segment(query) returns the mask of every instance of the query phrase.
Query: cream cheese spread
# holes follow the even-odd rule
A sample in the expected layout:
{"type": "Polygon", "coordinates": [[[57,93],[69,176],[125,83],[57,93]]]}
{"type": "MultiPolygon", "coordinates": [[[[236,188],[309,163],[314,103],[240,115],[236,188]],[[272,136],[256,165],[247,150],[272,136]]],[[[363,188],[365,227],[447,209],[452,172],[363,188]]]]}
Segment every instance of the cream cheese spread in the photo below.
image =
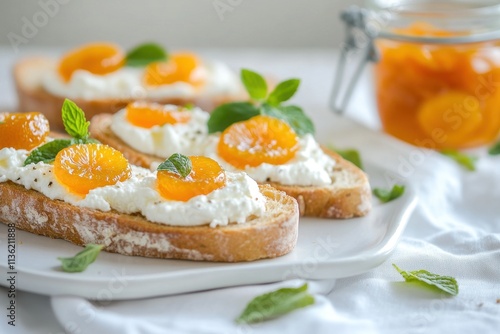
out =
{"type": "MultiPolygon", "coordinates": [[[[200,155],[203,151],[204,142],[208,135],[207,122],[210,115],[198,108],[194,108],[190,111],[185,111],[191,113],[191,119],[186,123],[178,123],[173,125],[157,126],[150,128],[144,128],[131,124],[126,117],[126,110],[122,109],[113,115],[113,119],[111,123],[111,130],[131,147],[141,152],[167,158],[174,153],[181,153],[185,155],[200,155]]],[[[176,106],[171,106],[175,111],[176,106]]]]}
{"type": "MultiPolygon", "coordinates": [[[[279,165],[275,165],[264,163],[256,167],[248,167],[244,170],[251,178],[260,183],[270,182],[274,182],[286,185],[309,186],[324,186],[332,184],[332,177],[335,161],[324,152],[312,135],[307,134],[299,138],[299,149],[294,158],[284,164],[279,165]]],[[[203,154],[219,162],[224,169],[232,171],[238,171],[235,167],[228,163],[217,154],[217,146],[219,139],[219,135],[211,137],[203,154]]]]}
{"type": "Polygon", "coordinates": [[[143,85],[144,68],[124,67],[114,72],[104,75],[96,75],[84,70],[78,70],[73,73],[69,82],[64,82],[55,67],[48,70],[43,77],[41,83],[43,88],[54,95],[61,96],[72,99],[96,100],[101,99],[132,99],[136,100],[143,99],[180,98],[189,98],[202,96],[209,97],[240,94],[242,89],[238,77],[228,66],[221,62],[209,62],[205,64],[206,82],[202,88],[197,88],[185,82],[176,82],[168,85],[150,86],[143,85]]]}
{"type": "MultiPolygon", "coordinates": [[[[138,151],[166,158],[176,152],[188,155],[205,155],[219,162],[224,169],[231,171],[241,171],[228,163],[217,154],[217,146],[220,134],[208,135],[207,122],[209,115],[201,110],[194,108],[191,122],[183,124],[169,124],[148,129],[142,128],[129,123],[126,119],[124,109],[115,114],[112,121],[112,131],[126,143],[138,151]]],[[[331,176],[336,162],[324,152],[312,135],[308,134],[299,139],[299,149],[294,158],[285,164],[275,165],[264,163],[256,167],[248,167],[244,170],[251,178],[260,183],[275,182],[285,185],[312,186],[324,186],[332,184],[331,176]]]]}
{"type": "Polygon", "coordinates": [[[24,161],[28,155],[27,150],[17,150],[10,148],[0,149],[0,182],[10,181],[22,185],[27,189],[35,190],[54,200],[61,200],[76,206],[89,208],[104,211],[115,210],[125,214],[140,213],[148,220],[156,223],[180,226],[191,226],[208,224],[212,227],[227,225],[233,223],[244,224],[250,216],[260,216],[264,213],[266,199],[260,192],[257,184],[244,173],[238,173],[226,172],[227,185],[206,195],[195,196],[186,202],[164,200],[156,190],[155,183],[157,173],[140,167],[132,166],[132,177],[125,181],[112,185],[93,189],[83,198],[70,192],[56,180],[53,174],[53,165],[41,162],[23,166],[24,161]]]}

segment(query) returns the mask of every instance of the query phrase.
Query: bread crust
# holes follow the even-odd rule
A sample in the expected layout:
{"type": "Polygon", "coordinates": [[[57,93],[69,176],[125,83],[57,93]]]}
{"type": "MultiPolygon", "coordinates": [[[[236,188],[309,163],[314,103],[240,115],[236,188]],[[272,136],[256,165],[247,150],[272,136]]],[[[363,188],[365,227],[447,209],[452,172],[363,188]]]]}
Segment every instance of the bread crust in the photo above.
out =
{"type": "Polygon", "coordinates": [[[9,181],[0,183],[0,221],[6,224],[13,223],[18,229],[53,238],[63,239],[77,245],[83,245],[91,243],[104,245],[105,251],[127,255],[157,258],[221,262],[231,262],[252,261],[265,258],[272,258],[286,254],[294,248],[297,240],[299,214],[296,200],[269,186],[260,186],[260,190],[267,197],[266,212],[262,217],[254,218],[244,224],[234,224],[212,228],[207,225],[185,227],[151,223],[140,215],[126,215],[114,211],[104,212],[75,206],[59,200],[52,200],[37,191],[26,189],[22,186],[9,181]]]}
{"type": "Polygon", "coordinates": [[[326,218],[344,219],[365,216],[371,209],[371,190],[367,176],[363,171],[353,164],[339,156],[338,154],[323,147],[324,152],[336,161],[332,177],[333,183],[328,186],[293,186],[270,182],[269,184],[277,189],[283,191],[297,200],[301,216],[310,216],[326,218]],[[351,180],[350,186],[340,186],[338,178],[343,174],[351,180]]]}
{"type": "MultiPolygon", "coordinates": [[[[55,70],[56,63],[53,59],[41,57],[34,57],[21,60],[14,65],[13,74],[18,100],[18,111],[22,112],[37,111],[43,113],[48,119],[53,130],[64,130],[61,116],[61,108],[64,101],[65,97],[54,95],[44,89],[40,84],[41,78],[37,78],[43,70],[55,70]]],[[[245,98],[245,95],[239,96],[222,95],[213,97],[201,96],[190,98],[174,97],[148,100],[164,104],[170,104],[181,105],[192,104],[198,106],[204,110],[210,111],[221,104],[245,98]]],[[[94,100],[76,99],[72,99],[85,113],[89,119],[95,115],[103,113],[114,113],[123,108],[135,99],[129,98],[122,99],[98,99],[94,100]]]]}
{"type": "MultiPolygon", "coordinates": [[[[368,179],[365,173],[355,165],[333,152],[323,147],[324,152],[330,156],[336,162],[332,176],[333,183],[328,186],[306,186],[284,185],[271,181],[267,183],[295,198],[298,202],[301,216],[342,219],[365,216],[371,209],[371,191],[368,179]],[[344,179],[349,179],[348,185],[343,183],[344,179]]],[[[151,164],[165,161],[160,157],[143,153],[129,146],[115,134],[110,127],[112,120],[112,114],[102,114],[94,117],[91,121],[90,130],[92,137],[122,152],[130,162],[145,168],[150,168],[151,164]]]]}

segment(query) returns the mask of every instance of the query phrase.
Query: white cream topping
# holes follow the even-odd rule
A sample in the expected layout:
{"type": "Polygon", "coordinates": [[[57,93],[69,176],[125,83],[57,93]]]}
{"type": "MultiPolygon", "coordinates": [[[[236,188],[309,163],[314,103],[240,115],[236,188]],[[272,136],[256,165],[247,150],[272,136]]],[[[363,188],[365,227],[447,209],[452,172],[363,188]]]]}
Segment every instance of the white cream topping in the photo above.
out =
{"type": "MultiPolygon", "coordinates": [[[[284,164],[279,165],[275,165],[264,163],[256,167],[248,167],[244,170],[251,178],[260,183],[271,182],[276,182],[285,185],[312,186],[323,186],[331,184],[332,180],[331,176],[336,162],[330,157],[326,155],[312,135],[308,134],[299,138],[299,149],[294,158],[284,164]]],[[[204,154],[218,161],[224,169],[234,171],[239,170],[217,155],[217,144],[219,140],[219,136],[212,136],[206,149],[204,154]]]]}
{"type": "MultiPolygon", "coordinates": [[[[168,157],[174,153],[178,152],[186,155],[201,155],[204,143],[208,134],[208,130],[206,124],[210,115],[198,108],[194,108],[190,111],[183,111],[191,114],[191,119],[186,123],[179,123],[171,125],[161,126],[155,126],[151,128],[144,128],[133,125],[126,119],[126,110],[123,109],[114,114],[111,126],[113,132],[130,146],[142,152],[162,157],[168,157]]],[[[166,108],[175,110],[178,106],[167,105],[166,108]]]]}
{"type": "Polygon", "coordinates": [[[104,187],[93,189],[83,198],[67,191],[65,187],[58,183],[53,174],[53,165],[41,162],[23,167],[28,151],[5,148],[0,150],[0,182],[11,181],[42,193],[50,199],[62,200],[76,206],[89,208],[104,211],[115,210],[125,214],[140,213],[149,221],[164,224],[180,226],[189,226],[210,224],[211,227],[222,226],[234,222],[240,224],[245,223],[250,216],[261,216],[265,209],[265,198],[260,192],[257,184],[244,173],[238,173],[226,172],[227,185],[206,195],[195,196],[186,202],[164,200],[156,190],[155,183],[156,173],[143,168],[132,166],[132,177],[126,181],[104,187]]]}
{"type": "Polygon", "coordinates": [[[122,99],[153,99],[179,97],[184,98],[189,98],[202,96],[211,97],[223,95],[236,95],[241,93],[241,85],[236,74],[223,63],[219,62],[206,62],[203,69],[206,74],[206,83],[201,89],[184,82],[176,82],[168,85],[150,86],[144,85],[143,80],[144,68],[124,67],[114,72],[104,75],[96,75],[84,70],[76,70],[69,81],[65,83],[55,68],[51,68],[43,77],[41,84],[50,93],[72,99],[79,99],[90,100],[115,98],[122,99]]]}
{"type": "MultiPolygon", "coordinates": [[[[129,123],[125,117],[125,110],[121,110],[113,116],[112,129],[114,133],[130,146],[142,152],[166,158],[176,152],[188,155],[206,155],[219,162],[224,169],[232,171],[241,171],[228,163],[217,154],[217,146],[219,139],[219,135],[209,135],[206,123],[209,116],[200,109],[194,109],[192,120],[188,123],[171,125],[169,124],[148,129],[138,127],[129,123]]],[[[269,182],[276,182],[285,185],[312,186],[324,186],[332,183],[331,177],[335,162],[332,158],[325,154],[312,135],[307,134],[299,139],[299,149],[293,159],[283,165],[273,165],[264,163],[256,167],[248,167],[244,170],[251,178],[260,183],[269,182]]]]}

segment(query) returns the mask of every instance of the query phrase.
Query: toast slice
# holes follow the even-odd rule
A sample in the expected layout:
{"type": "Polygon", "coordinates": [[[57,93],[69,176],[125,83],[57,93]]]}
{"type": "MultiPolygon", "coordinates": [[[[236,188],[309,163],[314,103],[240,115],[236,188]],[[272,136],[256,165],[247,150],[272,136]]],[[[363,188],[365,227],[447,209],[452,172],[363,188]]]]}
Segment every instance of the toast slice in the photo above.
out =
{"type": "Polygon", "coordinates": [[[59,200],[52,200],[37,191],[25,189],[22,185],[7,181],[0,183],[0,221],[6,224],[13,223],[19,229],[40,235],[66,240],[77,245],[83,245],[91,243],[103,245],[105,251],[126,255],[170,259],[223,262],[239,262],[278,257],[288,253],[294,248],[297,240],[299,212],[296,201],[282,192],[268,186],[260,186],[260,190],[266,198],[266,210],[263,216],[255,218],[244,224],[232,224],[217,227],[201,226],[184,227],[159,224],[149,222],[142,215],[126,215],[115,211],[105,212],[75,206],[59,200]]]}
{"type": "MultiPolygon", "coordinates": [[[[58,96],[54,95],[43,88],[42,83],[43,78],[47,71],[55,71],[56,67],[56,60],[49,58],[37,57],[23,59],[14,65],[13,74],[18,100],[18,111],[22,112],[33,111],[38,111],[46,115],[53,130],[64,130],[61,117],[61,107],[66,96],[58,96]]],[[[163,104],[185,105],[190,104],[198,106],[204,110],[212,110],[218,105],[243,98],[245,95],[239,96],[222,95],[213,97],[203,96],[199,96],[191,98],[181,97],[172,97],[157,99],[153,101],[163,104]]],[[[105,113],[113,113],[123,108],[134,99],[130,98],[123,98],[121,99],[98,99],[94,100],[76,99],[72,99],[78,106],[84,110],[89,119],[96,114],[105,113]]]]}
{"type": "MultiPolygon", "coordinates": [[[[323,147],[324,152],[336,162],[334,170],[331,176],[332,184],[325,186],[293,186],[274,183],[269,184],[295,198],[299,205],[300,215],[305,216],[327,218],[348,218],[364,216],[371,210],[371,190],[366,174],[355,165],[339,156],[338,154],[323,147]]],[[[94,138],[122,152],[131,163],[150,169],[151,164],[162,162],[165,158],[143,153],[131,147],[113,133],[110,127],[112,120],[112,114],[101,114],[96,116],[91,120],[90,131],[94,138]]]]}

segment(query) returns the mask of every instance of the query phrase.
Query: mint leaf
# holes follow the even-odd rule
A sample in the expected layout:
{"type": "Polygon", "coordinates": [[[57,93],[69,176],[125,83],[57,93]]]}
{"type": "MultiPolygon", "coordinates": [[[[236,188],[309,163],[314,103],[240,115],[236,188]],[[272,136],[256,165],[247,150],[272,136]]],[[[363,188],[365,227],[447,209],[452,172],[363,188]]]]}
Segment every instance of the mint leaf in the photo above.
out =
{"type": "Polygon", "coordinates": [[[128,52],[126,56],[126,66],[135,67],[142,67],[148,65],[149,63],[161,61],[166,61],[168,57],[166,52],[163,47],[157,44],[153,43],[146,43],[138,46],[128,52]]]}
{"type": "Polygon", "coordinates": [[[91,138],[83,139],[56,139],[40,146],[33,150],[24,162],[24,166],[34,163],[42,162],[49,163],[53,162],[58,153],[63,149],[72,145],[79,144],[96,143],[100,143],[99,141],[91,138]]]}
{"type": "Polygon", "coordinates": [[[455,161],[466,169],[470,171],[475,171],[476,169],[475,162],[476,164],[477,158],[475,157],[469,156],[456,150],[446,149],[448,150],[445,150],[441,151],[442,154],[449,157],[455,161]]]}
{"type": "Polygon", "coordinates": [[[223,131],[232,124],[238,122],[246,120],[251,118],[260,114],[259,109],[251,103],[247,102],[234,102],[221,105],[213,110],[211,114],[207,124],[209,133],[213,133],[223,131]]]}
{"type": "Polygon", "coordinates": [[[277,118],[282,120],[289,124],[293,128],[297,135],[302,136],[306,134],[314,134],[315,131],[314,126],[311,120],[303,111],[300,107],[291,105],[292,106],[272,106],[266,103],[262,104],[261,112],[262,114],[277,118]]]}
{"type": "Polygon", "coordinates": [[[71,136],[77,139],[84,139],[88,138],[89,134],[88,130],[90,123],[86,120],[85,115],[82,109],[77,106],[74,102],[66,98],[62,107],[62,118],[65,130],[71,136]]]}
{"type": "Polygon", "coordinates": [[[395,184],[390,191],[388,190],[383,189],[379,188],[374,188],[373,193],[381,202],[385,203],[393,200],[403,195],[405,188],[405,186],[395,184]]]}
{"type": "Polygon", "coordinates": [[[87,244],[84,249],[78,253],[74,257],[66,258],[58,258],[62,263],[62,267],[63,271],[68,272],[81,272],[85,270],[89,265],[95,261],[100,252],[103,249],[104,245],[87,244]]]}
{"type": "Polygon", "coordinates": [[[256,297],[248,304],[243,312],[236,320],[237,322],[244,323],[254,323],[277,317],[288,313],[296,309],[302,308],[311,305],[315,302],[314,297],[307,292],[308,285],[306,284],[298,288],[284,288],[268,293],[256,297]]]}
{"type": "Polygon", "coordinates": [[[183,178],[187,177],[191,173],[192,165],[191,161],[188,157],[178,153],[173,153],[167,160],[160,164],[157,168],[158,171],[162,170],[166,170],[179,175],[183,178]]]}
{"type": "Polygon", "coordinates": [[[282,102],[289,100],[293,96],[297,90],[300,84],[300,79],[289,79],[278,84],[275,88],[271,93],[267,99],[267,102],[271,105],[277,106],[282,102]]]}
{"type": "Polygon", "coordinates": [[[332,150],[338,154],[343,158],[348,161],[349,161],[355,165],[359,168],[363,170],[363,164],[361,158],[361,157],[358,151],[354,149],[347,149],[343,150],[332,148],[332,150]]]}
{"type": "Polygon", "coordinates": [[[500,155],[500,141],[498,142],[494,145],[491,147],[490,147],[488,151],[489,155],[500,155]]]}
{"type": "Polygon", "coordinates": [[[24,166],[34,163],[42,162],[49,163],[53,162],[58,152],[67,147],[73,144],[72,139],[56,139],[49,142],[33,150],[24,162],[24,166]]]}
{"type": "Polygon", "coordinates": [[[436,274],[431,273],[425,270],[412,271],[410,272],[404,271],[394,264],[393,263],[394,268],[402,275],[406,282],[414,282],[420,285],[425,287],[434,289],[436,288],[450,295],[455,296],[458,294],[459,290],[458,284],[455,278],[448,276],[443,276],[436,274]]]}
{"type": "Polygon", "coordinates": [[[259,100],[264,100],[267,95],[267,84],[264,78],[259,74],[250,70],[246,69],[241,69],[241,79],[248,93],[252,99],[259,100]]]}

